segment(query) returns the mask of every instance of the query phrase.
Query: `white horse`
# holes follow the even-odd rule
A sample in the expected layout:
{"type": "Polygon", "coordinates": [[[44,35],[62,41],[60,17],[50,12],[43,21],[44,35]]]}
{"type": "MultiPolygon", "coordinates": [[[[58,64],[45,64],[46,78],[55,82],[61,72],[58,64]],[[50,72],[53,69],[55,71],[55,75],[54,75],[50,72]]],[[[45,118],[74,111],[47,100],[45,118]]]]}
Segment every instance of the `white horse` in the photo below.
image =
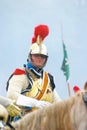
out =
{"type": "MultiPolygon", "coordinates": [[[[55,103],[52,105],[43,109],[38,110],[30,113],[26,115],[21,119],[14,123],[13,121],[12,125],[15,129],[16,130],[87,130],[87,92],[85,91],[79,91],[73,96],[66,100],[55,103]]],[[[12,130],[8,127],[5,127],[5,130],[12,130]]],[[[87,88],[87,82],[85,85],[85,88],[87,88]]]]}

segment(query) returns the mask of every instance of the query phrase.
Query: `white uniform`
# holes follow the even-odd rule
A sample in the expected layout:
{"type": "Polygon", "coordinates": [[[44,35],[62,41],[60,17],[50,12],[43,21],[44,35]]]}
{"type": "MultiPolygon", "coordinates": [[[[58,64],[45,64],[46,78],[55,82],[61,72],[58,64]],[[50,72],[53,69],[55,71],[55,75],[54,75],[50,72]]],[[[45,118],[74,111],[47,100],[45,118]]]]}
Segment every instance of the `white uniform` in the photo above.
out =
{"type": "Polygon", "coordinates": [[[61,100],[56,91],[54,87],[54,90],[52,90],[52,89],[49,77],[47,73],[45,71],[43,75],[44,75],[43,78],[39,77],[41,78],[36,78],[34,82],[33,80],[33,84],[30,90],[28,87],[29,85],[29,80],[26,74],[25,75],[25,70],[23,70],[17,69],[12,77],[9,81],[9,84],[7,93],[7,97],[13,100],[15,100],[15,102],[17,101],[21,94],[22,92],[23,94],[24,95],[28,97],[32,97],[31,98],[43,101],[46,101],[52,103],[58,101],[60,101],[61,100]]]}

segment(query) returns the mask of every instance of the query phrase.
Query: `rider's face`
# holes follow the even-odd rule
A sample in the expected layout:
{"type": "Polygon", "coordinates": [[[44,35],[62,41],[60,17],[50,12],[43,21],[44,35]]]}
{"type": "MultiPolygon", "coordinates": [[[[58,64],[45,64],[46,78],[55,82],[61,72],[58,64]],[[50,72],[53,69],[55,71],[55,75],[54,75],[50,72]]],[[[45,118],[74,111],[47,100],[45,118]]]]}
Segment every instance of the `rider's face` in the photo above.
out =
{"type": "Polygon", "coordinates": [[[32,64],[38,68],[42,68],[45,63],[47,59],[48,58],[44,55],[40,54],[34,54],[31,56],[32,62],[32,64]]]}

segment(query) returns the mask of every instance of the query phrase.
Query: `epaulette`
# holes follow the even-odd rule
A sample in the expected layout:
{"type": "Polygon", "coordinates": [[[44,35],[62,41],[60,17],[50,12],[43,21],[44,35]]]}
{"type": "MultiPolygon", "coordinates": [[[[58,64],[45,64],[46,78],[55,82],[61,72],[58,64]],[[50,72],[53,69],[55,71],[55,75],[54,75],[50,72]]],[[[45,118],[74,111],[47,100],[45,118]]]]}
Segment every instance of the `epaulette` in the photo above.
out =
{"type": "Polygon", "coordinates": [[[13,73],[13,75],[19,75],[26,74],[25,70],[17,68],[13,73]]]}
{"type": "Polygon", "coordinates": [[[8,91],[9,81],[13,76],[14,75],[19,75],[26,74],[25,70],[17,68],[16,70],[15,68],[15,70],[10,76],[7,82],[6,87],[6,91],[8,91]]]}

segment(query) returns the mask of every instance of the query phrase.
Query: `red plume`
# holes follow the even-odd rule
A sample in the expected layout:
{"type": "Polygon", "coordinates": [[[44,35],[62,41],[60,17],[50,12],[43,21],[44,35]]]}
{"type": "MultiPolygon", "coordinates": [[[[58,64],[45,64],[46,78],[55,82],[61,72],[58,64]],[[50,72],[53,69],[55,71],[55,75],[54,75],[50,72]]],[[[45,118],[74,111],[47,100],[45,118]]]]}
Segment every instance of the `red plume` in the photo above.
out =
{"type": "Polygon", "coordinates": [[[47,25],[39,25],[35,27],[34,33],[34,37],[32,39],[32,43],[35,43],[37,39],[38,36],[40,36],[42,40],[43,41],[45,37],[49,34],[49,29],[47,25]]]}
{"type": "Polygon", "coordinates": [[[81,90],[80,89],[78,86],[74,86],[73,88],[74,92],[75,93],[81,90]]]}

